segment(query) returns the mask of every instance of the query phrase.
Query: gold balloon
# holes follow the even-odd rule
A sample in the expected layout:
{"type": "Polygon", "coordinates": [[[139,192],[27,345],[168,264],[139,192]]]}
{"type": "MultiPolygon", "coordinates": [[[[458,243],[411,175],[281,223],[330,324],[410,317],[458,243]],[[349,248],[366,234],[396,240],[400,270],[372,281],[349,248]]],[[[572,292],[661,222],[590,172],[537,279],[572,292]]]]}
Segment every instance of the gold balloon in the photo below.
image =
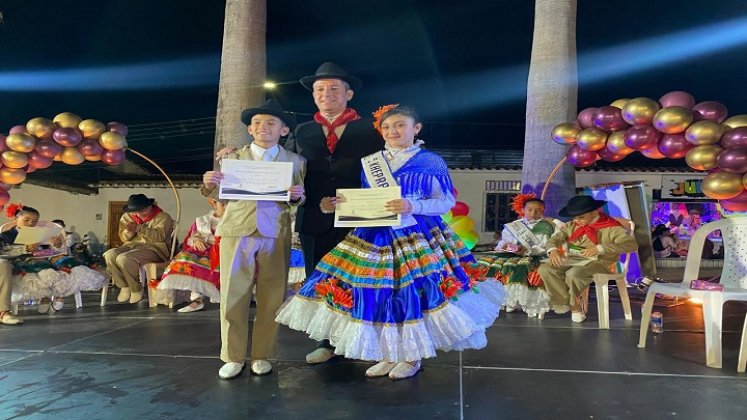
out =
{"type": "Polygon", "coordinates": [[[553,141],[559,144],[566,144],[571,145],[576,143],[578,134],[583,130],[579,125],[575,123],[568,122],[556,125],[552,130],[551,134],[553,141]]]}
{"type": "Polygon", "coordinates": [[[61,161],[61,153],[57,155],[53,158],[53,161],[59,161],[57,162],[61,161]]]}
{"type": "Polygon", "coordinates": [[[605,132],[596,128],[589,128],[581,131],[578,135],[576,145],[583,150],[592,151],[602,150],[605,147],[608,134],[605,132]]]}
{"type": "Polygon", "coordinates": [[[738,115],[735,115],[724,120],[723,123],[733,129],[739,127],[747,126],[747,114],[742,114],[738,115]]]}
{"type": "Polygon", "coordinates": [[[64,112],[54,117],[53,122],[57,124],[59,127],[68,128],[77,128],[80,123],[83,119],[81,117],[75,114],[68,112],[64,112]]]}
{"type": "Polygon", "coordinates": [[[653,126],[659,131],[666,134],[675,134],[684,132],[693,120],[692,112],[688,109],[683,107],[674,106],[660,109],[654,116],[653,121],[653,126]]]}
{"type": "Polygon", "coordinates": [[[85,156],[75,147],[65,147],[60,156],[61,161],[69,165],[77,165],[85,161],[85,156]]]}
{"type": "Polygon", "coordinates": [[[747,173],[745,174],[744,175],[742,179],[743,187],[747,189],[747,173]]]}
{"type": "Polygon", "coordinates": [[[702,182],[701,187],[702,191],[707,197],[720,200],[723,199],[729,199],[741,194],[744,189],[742,181],[742,175],[723,171],[708,174],[702,182]]]}
{"type": "Polygon", "coordinates": [[[26,178],[26,172],[22,169],[17,169],[5,167],[0,168],[0,181],[7,184],[16,185],[22,183],[26,178]]]}
{"type": "Polygon", "coordinates": [[[14,151],[4,151],[1,156],[2,163],[5,167],[12,168],[21,168],[25,167],[28,163],[28,156],[27,154],[14,151]]]}
{"type": "Polygon", "coordinates": [[[102,134],[101,135],[99,141],[101,145],[104,149],[111,150],[119,150],[128,146],[125,137],[118,133],[112,132],[107,132],[102,134]]]}
{"type": "Polygon", "coordinates": [[[621,98],[614,101],[610,104],[610,106],[616,107],[620,109],[623,109],[630,100],[630,98],[621,98]]]}
{"type": "Polygon", "coordinates": [[[724,149],[717,145],[700,145],[702,146],[697,146],[690,150],[685,157],[686,159],[686,163],[692,168],[698,170],[709,170],[715,168],[717,165],[717,157],[724,149]]]}
{"type": "Polygon", "coordinates": [[[635,151],[635,149],[631,148],[625,144],[624,139],[625,133],[626,135],[626,130],[622,130],[610,134],[607,139],[607,149],[614,153],[623,155],[627,156],[635,151]]]}
{"type": "Polygon", "coordinates": [[[38,138],[47,138],[51,137],[55,129],[57,128],[53,121],[46,118],[39,117],[31,119],[27,122],[26,127],[27,132],[32,135],[38,138]]]}
{"type": "Polygon", "coordinates": [[[96,138],[106,131],[106,126],[101,122],[97,120],[92,119],[88,119],[80,122],[78,128],[82,134],[85,139],[94,139],[96,138]]]}
{"type": "Polygon", "coordinates": [[[24,153],[28,153],[32,151],[35,147],[36,143],[36,139],[32,135],[24,133],[15,133],[7,136],[5,141],[8,148],[14,151],[24,153]]]}
{"type": "Polygon", "coordinates": [[[688,127],[685,133],[685,137],[688,142],[695,145],[703,145],[714,144],[718,142],[724,133],[723,125],[715,121],[703,120],[694,123],[688,127]]]}
{"type": "Polygon", "coordinates": [[[102,158],[100,154],[96,155],[89,155],[91,156],[86,155],[85,158],[86,161],[101,161],[102,158]]]}
{"type": "Polygon", "coordinates": [[[660,105],[652,99],[644,97],[639,97],[629,100],[622,109],[622,118],[631,125],[642,125],[651,124],[655,115],[660,109],[660,105]]]}

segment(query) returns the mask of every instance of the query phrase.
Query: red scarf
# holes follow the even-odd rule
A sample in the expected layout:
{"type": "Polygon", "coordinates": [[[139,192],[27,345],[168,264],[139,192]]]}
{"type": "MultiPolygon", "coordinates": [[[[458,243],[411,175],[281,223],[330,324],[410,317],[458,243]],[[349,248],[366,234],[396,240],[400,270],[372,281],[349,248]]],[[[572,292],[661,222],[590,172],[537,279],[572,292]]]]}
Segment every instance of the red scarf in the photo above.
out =
{"type": "Polygon", "coordinates": [[[143,224],[151,220],[156,216],[163,211],[161,208],[156,205],[152,205],[152,212],[145,218],[141,218],[136,214],[132,214],[132,218],[135,223],[139,225],[143,224]]]}
{"type": "Polygon", "coordinates": [[[596,222],[589,225],[581,226],[577,226],[576,230],[572,233],[568,239],[569,243],[579,239],[583,236],[585,236],[595,245],[599,243],[598,234],[598,230],[603,228],[619,226],[623,226],[615,219],[601,212],[600,215],[596,222]]]}
{"type": "Polygon", "coordinates": [[[339,140],[338,136],[335,132],[335,129],[352,121],[360,119],[360,117],[355,110],[351,108],[348,108],[334,120],[331,124],[326,118],[322,116],[320,112],[315,113],[314,120],[319,124],[328,129],[326,143],[330,153],[334,153],[335,147],[339,140]]]}
{"type": "Polygon", "coordinates": [[[210,258],[210,272],[214,272],[216,268],[220,266],[220,253],[219,249],[220,243],[220,237],[215,237],[215,241],[210,250],[209,256],[210,258]]]}

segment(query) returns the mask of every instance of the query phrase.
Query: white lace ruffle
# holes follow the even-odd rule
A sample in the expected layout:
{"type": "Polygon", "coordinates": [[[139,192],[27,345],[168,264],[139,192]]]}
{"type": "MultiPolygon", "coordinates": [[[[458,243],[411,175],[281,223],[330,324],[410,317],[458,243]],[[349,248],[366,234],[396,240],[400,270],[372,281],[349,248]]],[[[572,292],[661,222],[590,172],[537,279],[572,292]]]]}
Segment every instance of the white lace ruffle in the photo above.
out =
{"type": "Polygon", "coordinates": [[[159,283],[157,289],[163,291],[172,289],[181,290],[185,290],[198,293],[203,296],[207,296],[212,303],[220,303],[220,292],[218,288],[210,282],[193,277],[180,274],[170,274],[159,283]]]}
{"type": "Polygon", "coordinates": [[[519,307],[530,316],[541,316],[550,311],[550,301],[549,296],[543,287],[535,288],[530,288],[525,285],[514,282],[506,284],[505,289],[508,295],[505,302],[505,306],[519,307]]]}
{"type": "Polygon", "coordinates": [[[11,296],[11,302],[21,302],[29,300],[36,300],[52,296],[52,288],[47,279],[43,279],[36,273],[28,273],[23,276],[17,275],[13,276],[13,286],[11,296]]]}
{"type": "Polygon", "coordinates": [[[300,283],[305,280],[306,276],[304,267],[292,267],[289,269],[288,282],[290,284],[300,283]]]}
{"type": "Polygon", "coordinates": [[[100,290],[108,284],[109,279],[105,274],[98,270],[96,270],[86,266],[76,266],[71,269],[71,273],[76,279],[80,291],[96,291],[100,290]]]}
{"type": "Polygon", "coordinates": [[[469,292],[461,296],[457,302],[447,302],[438,308],[423,314],[422,320],[400,324],[374,324],[353,320],[348,314],[329,308],[324,301],[295,296],[284,304],[278,312],[276,321],[293,329],[306,332],[312,339],[319,340],[328,339],[336,349],[336,353],[351,359],[374,361],[413,361],[436,356],[435,350],[448,351],[452,350],[479,349],[486,346],[485,326],[492,324],[498,314],[503,292],[502,284],[495,284],[480,288],[480,293],[469,292]]]}
{"type": "Polygon", "coordinates": [[[102,273],[85,266],[78,266],[71,269],[71,273],[52,269],[45,269],[35,273],[28,273],[23,276],[14,276],[11,300],[15,302],[20,302],[44,298],[69,296],[81,290],[100,290],[106,283],[107,279],[102,273]]]}

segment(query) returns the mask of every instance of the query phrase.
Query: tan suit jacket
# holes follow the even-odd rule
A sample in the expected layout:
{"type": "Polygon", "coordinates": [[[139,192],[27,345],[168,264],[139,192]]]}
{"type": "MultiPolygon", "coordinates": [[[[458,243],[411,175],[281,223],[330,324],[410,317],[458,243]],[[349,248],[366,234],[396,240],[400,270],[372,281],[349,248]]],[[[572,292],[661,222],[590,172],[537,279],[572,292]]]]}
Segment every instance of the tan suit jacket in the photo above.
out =
{"type": "Polygon", "coordinates": [[[133,217],[131,213],[125,213],[120,219],[118,231],[119,236],[123,243],[122,247],[131,248],[149,249],[154,251],[165,261],[170,258],[170,243],[173,232],[173,220],[170,215],[163,211],[152,219],[145,223],[137,226],[137,233],[132,239],[128,240],[124,234],[125,226],[129,223],[134,222],[133,217]]]}
{"type": "MultiPolygon", "coordinates": [[[[610,263],[617,262],[621,254],[636,251],[638,248],[638,244],[633,236],[623,227],[618,226],[614,227],[603,228],[598,230],[598,245],[601,245],[602,251],[597,258],[601,261],[610,263]]],[[[575,223],[570,222],[560,229],[548,240],[547,249],[560,249],[566,244],[568,239],[578,227],[575,223]]],[[[571,244],[584,248],[596,246],[587,236],[583,236],[575,241],[571,244]]]]}
{"type": "MultiPolygon", "coordinates": [[[[256,232],[265,237],[274,238],[290,235],[290,211],[291,205],[300,205],[303,199],[295,203],[270,201],[234,200],[229,202],[224,213],[217,226],[215,236],[219,237],[230,236],[237,237],[250,235],[256,232]]],[[[306,167],[306,161],[303,157],[278,146],[278,153],[274,161],[279,162],[293,162],[293,185],[302,185],[306,167]]],[[[227,159],[255,160],[251,152],[251,148],[247,145],[233,153],[226,156],[227,159]]],[[[209,189],[203,186],[200,191],[204,196],[217,198],[217,188],[209,189]]]]}

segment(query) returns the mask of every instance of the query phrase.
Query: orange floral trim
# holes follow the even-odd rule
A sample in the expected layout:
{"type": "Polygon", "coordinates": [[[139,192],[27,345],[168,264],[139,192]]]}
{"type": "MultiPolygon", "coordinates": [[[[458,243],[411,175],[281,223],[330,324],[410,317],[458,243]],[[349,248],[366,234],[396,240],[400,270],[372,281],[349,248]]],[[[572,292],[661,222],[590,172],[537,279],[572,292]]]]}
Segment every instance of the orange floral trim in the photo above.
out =
{"type": "Polygon", "coordinates": [[[544,283],[537,270],[533,270],[535,271],[532,271],[528,274],[527,281],[529,285],[535,287],[539,287],[543,285],[544,283]]]}
{"type": "Polygon", "coordinates": [[[400,104],[390,104],[379,107],[376,111],[372,113],[374,120],[373,125],[376,130],[381,134],[381,118],[383,114],[392,109],[396,108],[400,104]]]}
{"type": "Polygon", "coordinates": [[[457,300],[457,296],[461,290],[462,283],[453,276],[443,277],[439,286],[444,295],[445,299],[457,300]]]}
{"type": "Polygon", "coordinates": [[[526,194],[518,194],[513,198],[511,206],[513,212],[520,216],[518,217],[523,217],[523,211],[524,205],[528,200],[536,198],[536,193],[528,193],[526,194]]]}
{"type": "Polygon", "coordinates": [[[314,288],[318,296],[325,298],[333,307],[341,310],[350,311],[353,305],[352,290],[348,289],[347,290],[342,288],[339,279],[333,278],[329,278],[325,281],[315,284],[314,288]]]}
{"type": "Polygon", "coordinates": [[[157,288],[161,281],[161,279],[150,279],[149,281],[148,279],[148,284],[149,288],[154,289],[156,289],[157,288]]]}

